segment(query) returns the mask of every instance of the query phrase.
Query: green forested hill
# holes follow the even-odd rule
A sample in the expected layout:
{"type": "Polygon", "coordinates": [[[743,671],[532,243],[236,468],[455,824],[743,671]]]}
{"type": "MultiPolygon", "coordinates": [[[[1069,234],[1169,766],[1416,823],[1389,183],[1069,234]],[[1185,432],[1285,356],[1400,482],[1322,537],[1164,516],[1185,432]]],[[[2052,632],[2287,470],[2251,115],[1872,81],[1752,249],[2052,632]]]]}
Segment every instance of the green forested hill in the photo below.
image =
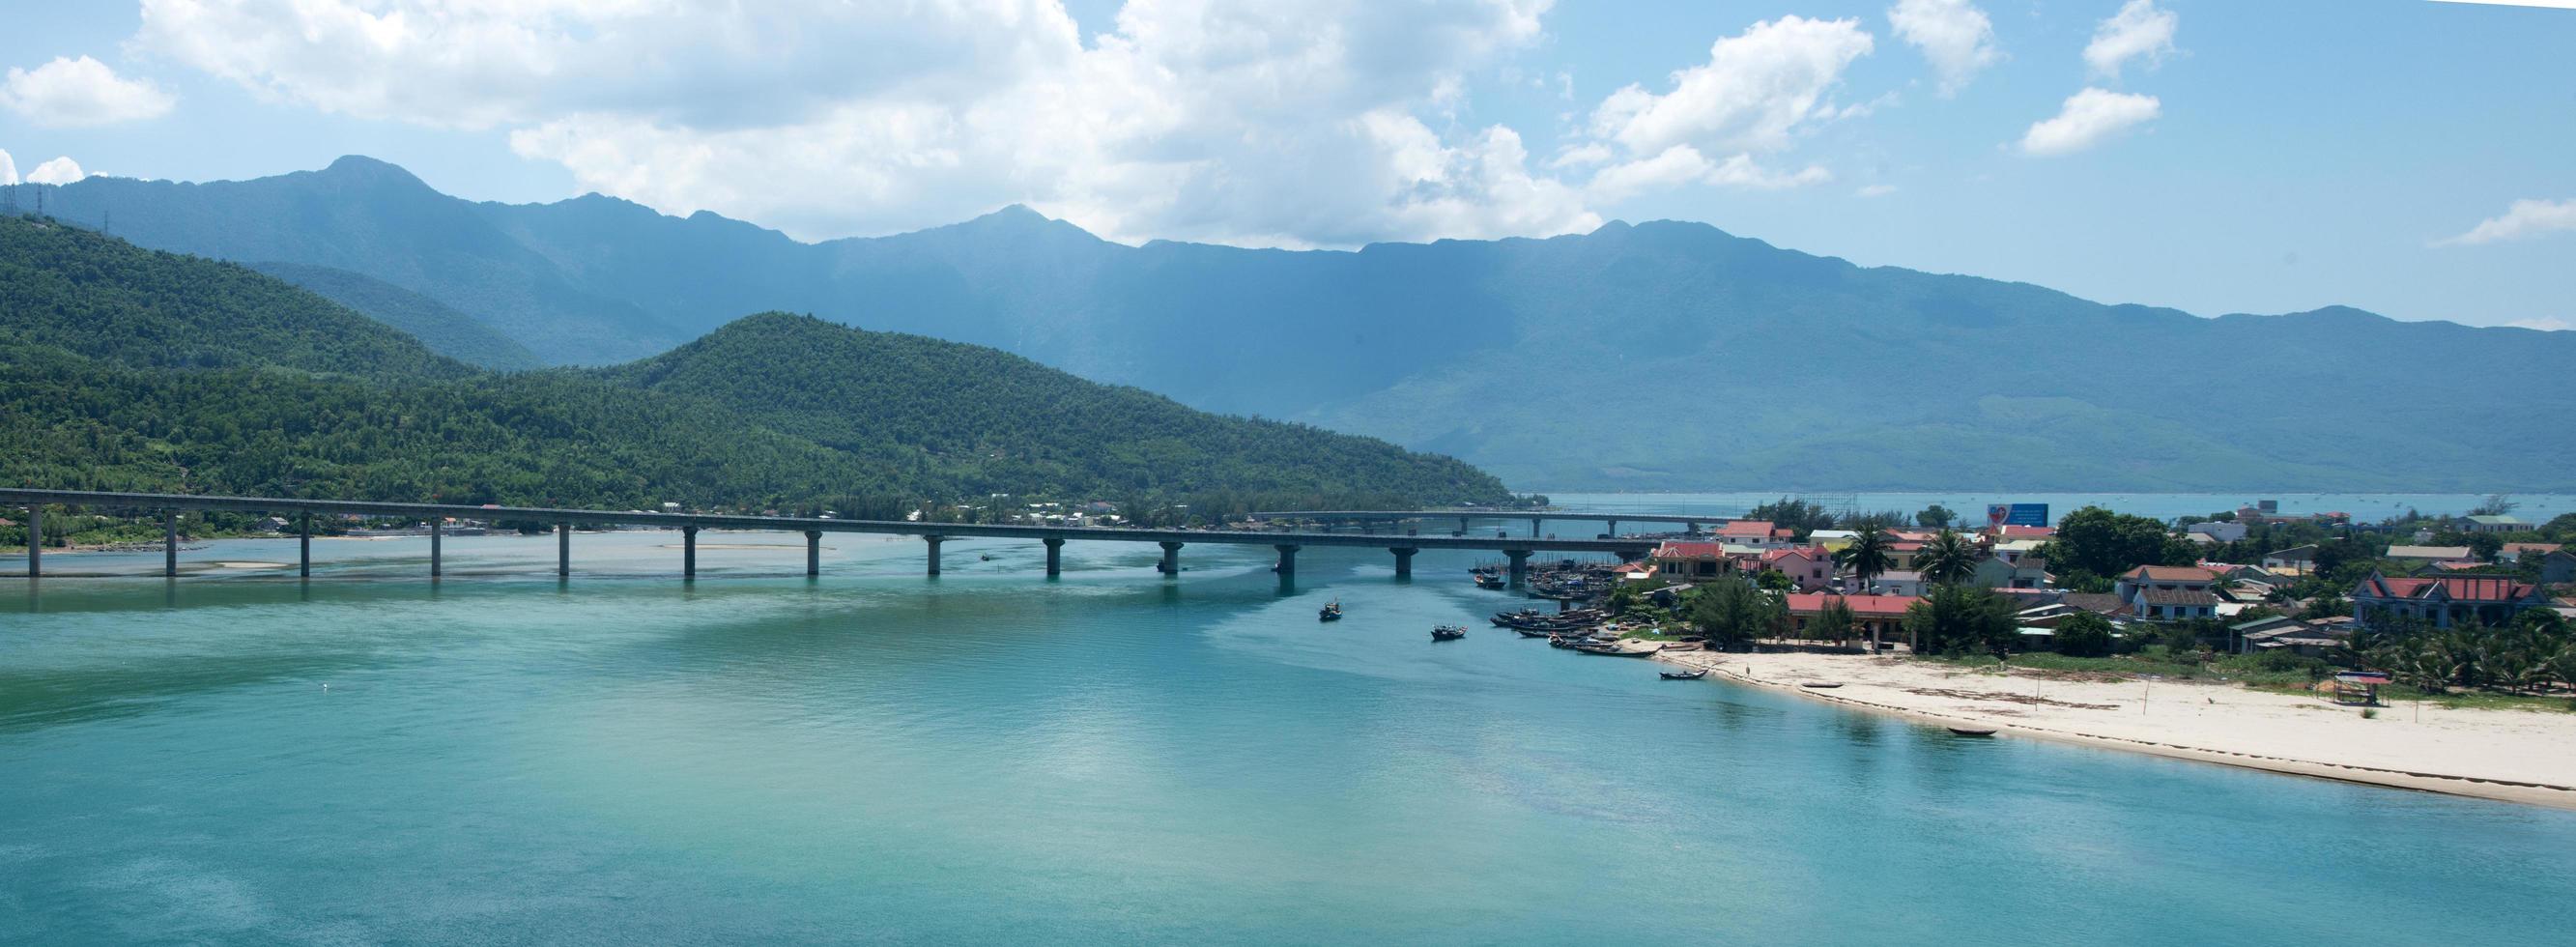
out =
{"type": "Polygon", "coordinates": [[[1227,488],[1251,492],[1348,492],[1396,495],[1490,496],[1501,492],[1493,478],[1459,461],[1412,454],[1385,442],[1336,434],[1313,426],[1206,414],[1138,389],[1093,383],[1005,352],[911,335],[857,330],[805,316],[771,313],[741,319],[670,353],[601,372],[602,376],[653,391],[707,398],[762,424],[895,469],[940,469],[967,493],[1022,492],[1043,484],[1082,493],[1227,488]]]}
{"type": "Polygon", "coordinates": [[[85,229],[28,218],[0,217],[0,330],[12,330],[87,358],[136,367],[199,368],[270,365],[310,371],[407,378],[461,377],[472,370],[436,354],[414,338],[350,310],[239,265],[142,249],[85,229]]]}
{"type": "Polygon", "coordinates": [[[1098,386],[999,352],[915,337],[856,332],[800,317],[756,316],[683,350],[639,364],[597,371],[484,372],[437,356],[412,338],[280,281],[238,266],[149,251],[60,224],[0,219],[0,483],[36,487],[631,507],[664,501],[753,508],[818,504],[888,513],[897,501],[951,501],[999,492],[1067,498],[1172,496],[1210,491],[1392,497],[1425,503],[1500,500],[1501,483],[1459,462],[1308,427],[1205,415],[1143,392],[1098,386]]]}
{"type": "Polygon", "coordinates": [[[438,353],[478,367],[500,370],[533,369],[544,363],[520,343],[434,299],[371,277],[335,268],[291,263],[265,262],[252,265],[254,269],[296,285],[415,337],[438,353]]]}
{"type": "Polygon", "coordinates": [[[524,206],[460,201],[383,162],[349,157],[322,171],[199,185],[96,177],[51,191],[48,206],[79,221],[113,218],[139,244],[242,260],[293,260],[360,272],[435,297],[559,364],[603,365],[666,350],[739,314],[772,310],[1004,349],[1098,382],[1136,385],[1198,409],[1306,421],[1459,457],[1529,488],[1650,490],[1953,489],[2232,491],[2576,490],[2576,440],[2529,433],[2576,409],[2576,382],[2554,366],[2576,363],[2576,333],[2396,321],[2354,309],[2207,318],[2170,309],[2102,304],[2029,284],[1856,265],[1680,222],[1614,223],[1582,236],[1373,245],[1349,253],[1105,241],[1021,207],[918,233],[809,243],[706,212],[677,218],[604,196],[524,206]],[[2455,383],[2445,366],[2532,367],[2502,384],[2455,383]]]}

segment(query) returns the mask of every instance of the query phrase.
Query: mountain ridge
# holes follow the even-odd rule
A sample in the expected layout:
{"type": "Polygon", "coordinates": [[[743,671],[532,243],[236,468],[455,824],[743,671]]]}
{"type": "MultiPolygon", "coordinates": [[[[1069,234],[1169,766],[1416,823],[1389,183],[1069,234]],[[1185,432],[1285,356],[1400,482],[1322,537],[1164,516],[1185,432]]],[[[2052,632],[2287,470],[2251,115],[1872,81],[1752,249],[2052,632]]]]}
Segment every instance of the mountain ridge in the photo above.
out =
{"type": "MultiPolygon", "coordinates": [[[[2356,385],[2357,377],[2406,378],[2407,366],[2576,363],[2576,335],[2393,320],[2350,307],[2204,317],[2168,307],[2095,303],[2039,284],[1855,264],[1684,221],[1614,222],[1579,236],[1370,244],[1353,250],[1294,251],[1161,241],[1119,245],[1017,204],[930,231],[811,242],[702,212],[681,219],[609,197],[545,204],[473,204],[449,241],[382,262],[370,275],[440,299],[558,362],[601,363],[643,357],[714,329],[716,314],[780,310],[1003,349],[1100,382],[1139,386],[1201,409],[1303,421],[1454,454],[1526,486],[1760,490],[1790,482],[1850,489],[1935,488],[2010,480],[2035,489],[2549,489],[2576,483],[2570,448],[2449,425],[2456,415],[2541,416],[2576,408],[2569,382],[2549,376],[2508,398],[2471,385],[2356,385]],[[1635,404],[1626,423],[1599,423],[1566,404],[1635,404]]],[[[304,213],[296,219],[365,236],[396,227],[423,197],[406,174],[377,208],[360,193],[336,217],[304,213]]],[[[120,230],[160,227],[146,191],[127,192],[117,205],[120,230]]],[[[345,184],[392,177],[369,163],[351,163],[345,184]]],[[[236,190],[235,214],[258,214],[254,190],[236,190]]],[[[67,206],[86,210],[84,184],[63,189],[67,206]]],[[[145,240],[198,241],[176,226],[145,240]]]]}

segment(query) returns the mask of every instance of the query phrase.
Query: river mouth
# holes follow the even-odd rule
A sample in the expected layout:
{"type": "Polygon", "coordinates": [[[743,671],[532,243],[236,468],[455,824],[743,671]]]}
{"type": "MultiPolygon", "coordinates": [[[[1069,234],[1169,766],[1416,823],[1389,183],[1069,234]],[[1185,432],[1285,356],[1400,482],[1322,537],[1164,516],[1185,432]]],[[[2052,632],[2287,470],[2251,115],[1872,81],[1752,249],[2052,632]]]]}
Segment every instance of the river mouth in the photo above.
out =
{"type": "MultiPolygon", "coordinates": [[[[2284,942],[2312,932],[2318,912],[2368,917],[2389,939],[2536,942],[2569,923],[2571,814],[2256,773],[2029,741],[1981,740],[1718,681],[1662,682],[1656,661],[1600,661],[1486,629],[1482,616],[1522,600],[1468,586],[1469,558],[1423,553],[1408,584],[1376,553],[1309,550],[1285,587],[1260,554],[1191,549],[1182,578],[1155,575],[1152,548],[1068,544],[1064,578],[1047,581],[1038,545],[949,541],[944,576],[926,579],[918,543],[856,543],[828,551],[820,579],[801,577],[803,546],[700,550],[700,580],[681,583],[667,533],[575,535],[575,576],[553,577],[553,536],[449,538],[445,564],[471,577],[428,581],[425,543],[317,544],[315,582],[263,570],[157,579],[158,554],[135,555],[136,578],[13,580],[0,595],[0,839],[0,923],[37,943],[356,941],[513,942],[902,940],[940,942],[1928,943],[1966,937],[2032,943],[2284,942]],[[2208,892],[2260,890],[2297,876],[2300,911],[2257,910],[2208,892]],[[1465,640],[1432,644],[1433,624],[1470,624],[1465,640]],[[1318,624],[1315,608],[1333,599],[1350,617],[1318,624]],[[2320,859],[2318,838],[2360,841],[2320,859]]],[[[205,551],[224,562],[293,562],[254,545],[205,551]]]]}

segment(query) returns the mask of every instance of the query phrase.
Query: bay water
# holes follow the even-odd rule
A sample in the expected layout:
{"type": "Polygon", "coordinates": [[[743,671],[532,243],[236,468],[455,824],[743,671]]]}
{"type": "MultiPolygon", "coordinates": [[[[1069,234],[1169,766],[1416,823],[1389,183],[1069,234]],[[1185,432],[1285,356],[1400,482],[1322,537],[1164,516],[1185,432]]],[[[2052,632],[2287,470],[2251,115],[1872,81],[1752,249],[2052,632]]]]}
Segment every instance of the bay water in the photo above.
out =
{"type": "MultiPolygon", "coordinates": [[[[2378,943],[2561,944],[2576,922],[2576,813],[2313,780],[2024,740],[1983,740],[1719,682],[1662,682],[1652,662],[1571,654],[1485,626],[1483,615],[1522,601],[1468,585],[1469,554],[1422,553],[1408,583],[1379,551],[1307,549],[1293,587],[1268,572],[1267,550],[1190,546],[1178,578],[1156,575],[1153,547],[1074,542],[1062,580],[1046,580],[1037,543],[949,540],[944,577],[924,578],[917,540],[828,536],[823,578],[803,578],[800,536],[706,533],[699,581],[680,582],[674,532],[578,534],[573,579],[554,579],[552,537],[451,537],[444,581],[425,578],[426,541],[316,541],[316,578],[295,581],[291,541],[228,541],[189,551],[185,578],[57,577],[0,585],[0,942],[15,944],[1249,943],[1599,944],[2273,944],[2350,935],[2378,943]],[[1465,641],[1431,643],[1434,623],[1473,625],[1465,641]],[[1335,599],[1351,617],[1320,625],[1315,608],[1335,599]]],[[[158,552],[48,556],[49,570],[150,572],[158,552]]]]}

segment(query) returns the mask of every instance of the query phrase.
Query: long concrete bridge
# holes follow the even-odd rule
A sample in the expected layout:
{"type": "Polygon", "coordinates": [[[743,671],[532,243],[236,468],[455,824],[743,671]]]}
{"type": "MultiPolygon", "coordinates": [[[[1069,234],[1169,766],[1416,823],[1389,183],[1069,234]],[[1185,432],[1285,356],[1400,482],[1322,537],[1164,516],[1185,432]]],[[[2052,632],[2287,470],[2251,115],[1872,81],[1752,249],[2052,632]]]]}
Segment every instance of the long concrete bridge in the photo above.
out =
{"type": "Polygon", "coordinates": [[[1413,556],[1425,548],[1500,551],[1507,559],[1513,584],[1526,581],[1528,557],[1536,553],[1613,553],[1625,559],[1642,558],[1650,545],[1633,540],[1380,536],[1322,533],[1075,527],[920,522],[281,498],[45,490],[0,488],[0,505],[25,505],[29,535],[26,576],[41,576],[44,504],[163,514],[166,575],[177,576],[177,512],[191,510],[295,515],[299,540],[299,576],[311,575],[312,516],[348,514],[427,521],[430,525],[430,576],[441,575],[444,520],[452,517],[554,524],[558,543],[558,575],[570,575],[573,526],[648,526],[677,529],[684,534],[683,576],[695,577],[698,532],[707,529],[801,532],[806,538],[806,575],[819,575],[821,534],[829,532],[919,536],[926,542],[928,575],[941,574],[940,543],[953,538],[1033,539],[1045,544],[1047,575],[1061,574],[1061,547],[1068,541],[1149,542],[1162,548],[1159,569],[1168,576],[1179,573],[1179,551],[1189,544],[1266,545],[1275,548],[1279,575],[1293,576],[1297,551],[1308,546],[1373,547],[1390,551],[1398,577],[1410,576],[1413,556]]]}
{"type": "Polygon", "coordinates": [[[1251,513],[1252,517],[1265,520],[1306,520],[1325,523],[1357,521],[1363,524],[1427,520],[1456,519],[1460,534],[1467,532],[1471,520],[1529,520],[1534,537],[1546,521],[1564,521],[1607,522],[1610,535],[1617,536],[1620,521],[1682,524],[1687,532],[1698,533],[1700,524],[1724,522],[1732,517],[1714,514],[1556,511],[1529,511],[1490,509],[1444,509],[1400,511],[1381,510],[1367,511],[1272,511],[1251,513]]]}

